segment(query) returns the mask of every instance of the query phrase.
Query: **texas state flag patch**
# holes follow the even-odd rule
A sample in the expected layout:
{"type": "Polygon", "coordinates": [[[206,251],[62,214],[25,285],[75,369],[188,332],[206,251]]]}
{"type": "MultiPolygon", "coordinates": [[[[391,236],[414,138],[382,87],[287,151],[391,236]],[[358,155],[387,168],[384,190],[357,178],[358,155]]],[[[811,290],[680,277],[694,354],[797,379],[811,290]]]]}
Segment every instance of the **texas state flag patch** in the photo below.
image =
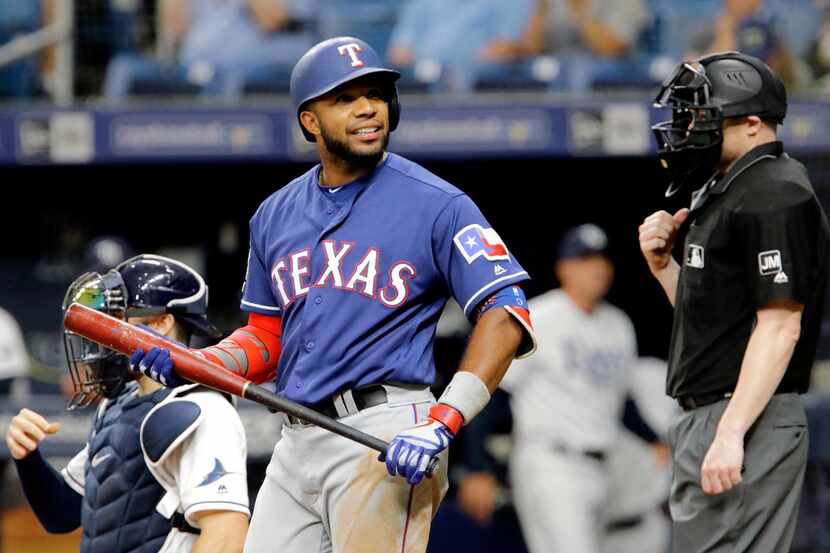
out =
{"type": "Polygon", "coordinates": [[[485,228],[477,224],[473,224],[465,227],[454,236],[454,243],[469,264],[479,257],[483,257],[488,260],[494,261],[501,260],[509,260],[509,255],[506,246],[494,229],[490,228],[485,228]]]}

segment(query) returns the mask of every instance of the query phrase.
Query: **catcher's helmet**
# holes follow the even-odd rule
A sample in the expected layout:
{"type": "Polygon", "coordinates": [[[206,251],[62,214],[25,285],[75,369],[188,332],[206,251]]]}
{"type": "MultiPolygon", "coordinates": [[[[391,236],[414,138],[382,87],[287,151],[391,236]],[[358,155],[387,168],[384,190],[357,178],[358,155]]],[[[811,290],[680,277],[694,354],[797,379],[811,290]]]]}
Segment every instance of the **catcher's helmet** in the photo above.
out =
{"type": "MultiPolygon", "coordinates": [[[[389,130],[393,132],[399,123],[400,109],[395,81],[401,76],[397,71],[385,67],[380,56],[368,43],[353,37],[335,37],[319,43],[306,52],[293,68],[290,81],[290,91],[298,119],[306,103],[322,96],[345,83],[370,74],[378,74],[388,78],[389,86],[387,101],[389,106],[389,130]]],[[[314,142],[314,136],[299,124],[307,140],[314,142]]]]}
{"type": "MultiPolygon", "coordinates": [[[[123,320],[133,317],[173,314],[177,321],[189,327],[196,333],[218,338],[222,334],[206,318],[208,295],[207,287],[201,276],[186,264],[161,256],[145,254],[130,258],[104,274],[89,272],[82,275],[69,286],[62,305],[64,311],[73,303],[79,303],[123,320]]],[[[64,331],[64,343],[68,366],[75,385],[76,394],[69,407],[87,405],[99,395],[110,398],[117,396],[126,382],[134,377],[129,370],[129,358],[68,331],[64,331]]]]}
{"type": "Polygon", "coordinates": [[[737,52],[724,52],[705,56],[697,60],[681,62],[664,83],[655,101],[655,107],[672,109],[672,119],[653,126],[661,162],[670,173],[673,181],[665,193],[670,196],[679,190],[693,175],[707,179],[713,175],[721,154],[723,119],[753,115],[775,124],[781,124],[786,116],[787,100],[785,85],[764,62],[754,57],[737,52]]]}

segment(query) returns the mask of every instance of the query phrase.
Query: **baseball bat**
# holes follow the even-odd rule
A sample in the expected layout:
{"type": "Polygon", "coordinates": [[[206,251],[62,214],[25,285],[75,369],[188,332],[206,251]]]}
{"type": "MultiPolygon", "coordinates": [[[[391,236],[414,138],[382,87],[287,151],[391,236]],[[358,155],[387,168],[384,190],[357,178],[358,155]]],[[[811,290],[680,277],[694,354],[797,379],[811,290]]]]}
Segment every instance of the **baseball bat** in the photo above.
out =
{"type": "MultiPolygon", "coordinates": [[[[221,392],[226,392],[294,416],[380,452],[386,452],[389,443],[342,423],[296,402],[279,396],[239,375],[195,354],[189,349],[121,320],[74,302],[66,311],[64,318],[64,327],[69,331],[84,337],[108,348],[129,356],[136,349],[147,351],[153,347],[168,349],[177,374],[183,378],[221,392]]],[[[431,477],[439,467],[439,460],[433,457],[426,472],[431,477]]]]}

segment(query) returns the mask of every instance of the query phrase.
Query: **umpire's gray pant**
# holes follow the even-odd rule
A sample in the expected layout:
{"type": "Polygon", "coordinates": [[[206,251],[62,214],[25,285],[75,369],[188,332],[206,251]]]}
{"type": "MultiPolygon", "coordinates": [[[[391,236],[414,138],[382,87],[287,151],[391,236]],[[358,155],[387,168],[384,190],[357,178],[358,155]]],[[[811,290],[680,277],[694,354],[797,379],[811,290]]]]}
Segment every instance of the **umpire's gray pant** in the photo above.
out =
{"type": "Polygon", "coordinates": [[[668,436],[672,451],[672,482],[670,504],[673,523],[673,552],[678,553],[788,553],[794,532],[807,457],[808,443],[806,416],[798,394],[776,394],[746,436],[743,479],[741,484],[717,496],[704,495],[700,482],[701,465],[716,432],[717,426],[726,407],[727,400],[681,413],[673,420],[668,436]]]}

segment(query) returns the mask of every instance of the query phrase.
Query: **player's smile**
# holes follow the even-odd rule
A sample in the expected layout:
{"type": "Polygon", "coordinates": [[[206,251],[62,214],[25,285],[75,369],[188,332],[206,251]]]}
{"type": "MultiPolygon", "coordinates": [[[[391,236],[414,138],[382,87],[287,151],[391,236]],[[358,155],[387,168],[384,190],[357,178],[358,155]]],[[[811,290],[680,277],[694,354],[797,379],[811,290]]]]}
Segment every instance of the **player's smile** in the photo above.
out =
{"type": "Polygon", "coordinates": [[[385,126],[375,121],[372,121],[367,123],[363,123],[349,132],[349,134],[355,137],[360,141],[365,143],[369,143],[377,141],[382,137],[381,132],[385,126]]]}

